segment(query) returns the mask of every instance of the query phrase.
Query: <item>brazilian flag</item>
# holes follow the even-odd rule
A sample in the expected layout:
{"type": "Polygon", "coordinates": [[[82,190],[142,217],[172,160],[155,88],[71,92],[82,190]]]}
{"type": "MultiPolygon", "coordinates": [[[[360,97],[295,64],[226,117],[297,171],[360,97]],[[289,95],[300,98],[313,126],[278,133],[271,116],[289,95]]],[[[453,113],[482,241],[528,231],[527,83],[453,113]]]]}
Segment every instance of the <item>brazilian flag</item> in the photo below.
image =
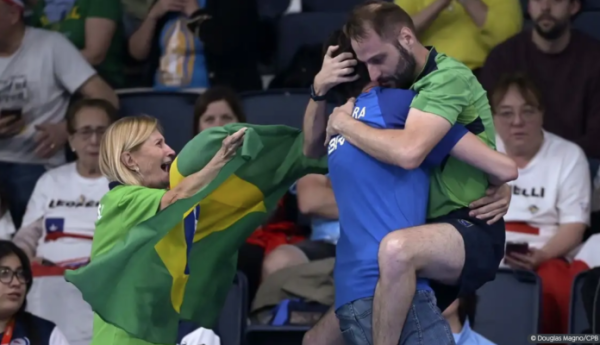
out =
{"type": "Polygon", "coordinates": [[[133,228],[122,241],[84,267],[66,274],[66,278],[82,292],[83,297],[103,320],[120,328],[135,337],[152,343],[175,344],[179,320],[190,320],[204,327],[213,328],[235,275],[238,249],[255,229],[266,221],[270,212],[275,209],[279,200],[296,180],[308,173],[326,173],[326,159],[315,160],[305,157],[302,152],[303,136],[299,130],[283,126],[263,126],[243,124],[231,124],[224,127],[212,128],[204,131],[187,144],[171,166],[171,187],[175,186],[185,177],[202,169],[220,148],[224,138],[244,127],[248,127],[243,143],[232,160],[223,167],[216,179],[190,198],[180,200],[133,228]]]}

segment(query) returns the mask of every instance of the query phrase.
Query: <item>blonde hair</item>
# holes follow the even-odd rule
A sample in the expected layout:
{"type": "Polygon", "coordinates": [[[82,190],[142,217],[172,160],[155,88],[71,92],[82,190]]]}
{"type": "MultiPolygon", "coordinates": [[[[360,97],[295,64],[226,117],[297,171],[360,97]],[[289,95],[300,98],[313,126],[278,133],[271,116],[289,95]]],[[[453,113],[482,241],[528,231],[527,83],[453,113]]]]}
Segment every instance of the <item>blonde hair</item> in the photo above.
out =
{"type": "Polygon", "coordinates": [[[111,182],[118,182],[127,185],[142,185],[142,180],[139,172],[133,171],[124,164],[121,159],[123,153],[136,151],[151,135],[156,130],[161,130],[157,119],[146,115],[131,116],[120,119],[109,126],[101,141],[100,148],[99,167],[102,174],[111,182]]]}

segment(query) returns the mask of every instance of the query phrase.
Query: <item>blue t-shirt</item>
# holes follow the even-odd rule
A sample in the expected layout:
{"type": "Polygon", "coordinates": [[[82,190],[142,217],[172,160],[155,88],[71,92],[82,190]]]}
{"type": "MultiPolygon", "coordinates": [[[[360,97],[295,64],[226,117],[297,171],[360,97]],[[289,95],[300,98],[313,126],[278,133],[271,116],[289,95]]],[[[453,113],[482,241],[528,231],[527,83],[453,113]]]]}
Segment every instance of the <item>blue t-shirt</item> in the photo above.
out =
{"type": "MultiPolygon", "coordinates": [[[[167,13],[168,19],[161,29],[159,45],[160,47],[160,55],[159,66],[155,76],[155,89],[202,88],[210,87],[203,44],[197,36],[187,28],[187,18],[182,13],[167,13]]],[[[201,9],[205,6],[206,0],[197,0],[201,9]]]]}
{"type": "MultiPolygon", "coordinates": [[[[454,126],[449,132],[427,157],[422,167],[412,170],[408,170],[379,161],[352,145],[339,135],[331,139],[328,146],[329,164],[329,174],[339,211],[340,237],[338,241],[334,274],[335,282],[336,309],[357,299],[372,297],[379,277],[378,256],[379,245],[384,236],[395,230],[422,225],[426,220],[430,179],[426,166],[438,165],[444,160],[457,142],[466,134],[467,130],[461,126],[454,126]]],[[[352,117],[372,127],[380,129],[403,129],[414,94],[414,91],[376,87],[360,95],[357,99],[352,117]]],[[[429,289],[428,281],[418,278],[417,289],[429,289]]]]}
{"type": "Polygon", "coordinates": [[[478,333],[471,329],[469,321],[465,319],[465,323],[461,332],[459,333],[452,333],[455,340],[456,345],[497,345],[478,333]]]}

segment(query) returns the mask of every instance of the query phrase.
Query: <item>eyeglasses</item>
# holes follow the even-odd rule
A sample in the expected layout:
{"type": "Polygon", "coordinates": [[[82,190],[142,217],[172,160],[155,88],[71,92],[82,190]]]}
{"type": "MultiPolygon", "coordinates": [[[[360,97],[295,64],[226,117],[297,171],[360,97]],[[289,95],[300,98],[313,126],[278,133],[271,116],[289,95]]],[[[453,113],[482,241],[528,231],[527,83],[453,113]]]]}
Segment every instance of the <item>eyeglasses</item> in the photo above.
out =
{"type": "MultiPolygon", "coordinates": [[[[511,122],[514,121],[517,115],[515,112],[511,111],[501,111],[495,114],[496,119],[497,118],[507,122],[511,122]]],[[[534,119],[538,116],[539,112],[534,110],[524,110],[518,115],[521,121],[528,122],[534,119]]]]}
{"type": "Polygon", "coordinates": [[[30,282],[30,277],[21,269],[14,271],[12,269],[5,267],[0,267],[0,282],[6,284],[11,284],[15,276],[17,280],[21,283],[26,284],[30,282]]]}
{"type": "Polygon", "coordinates": [[[74,133],[82,139],[85,140],[91,139],[92,135],[96,134],[98,138],[102,137],[104,134],[107,128],[105,127],[99,127],[95,128],[87,127],[82,127],[84,128],[77,129],[74,133]]]}

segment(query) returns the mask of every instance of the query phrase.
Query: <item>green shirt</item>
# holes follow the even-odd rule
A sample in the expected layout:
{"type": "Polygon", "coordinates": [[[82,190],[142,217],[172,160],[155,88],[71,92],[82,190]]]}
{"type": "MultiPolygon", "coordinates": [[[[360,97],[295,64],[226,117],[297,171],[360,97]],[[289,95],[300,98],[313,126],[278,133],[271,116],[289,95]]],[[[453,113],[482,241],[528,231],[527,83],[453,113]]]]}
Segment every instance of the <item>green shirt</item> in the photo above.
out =
{"type": "MultiPolygon", "coordinates": [[[[92,247],[91,260],[109,250],[119,241],[123,240],[130,229],[155,215],[159,210],[161,200],[167,190],[155,189],[138,186],[126,186],[122,185],[112,189],[101,199],[98,214],[92,247]]],[[[95,313],[93,325],[93,337],[90,345],[108,345],[112,344],[127,345],[155,345],[133,337],[123,330],[105,322],[95,313]]]]}
{"type": "MultiPolygon", "coordinates": [[[[461,63],[431,48],[426,66],[417,79],[411,87],[417,94],[411,103],[411,107],[429,113],[443,117],[452,124],[458,123],[463,125],[490,147],[495,149],[495,129],[493,123],[492,114],[486,92],[473,74],[471,70],[461,63]]],[[[451,156],[445,163],[432,171],[428,215],[429,219],[441,216],[458,209],[466,207],[473,201],[483,197],[488,186],[487,174],[451,156]]]]}
{"type": "Polygon", "coordinates": [[[45,0],[38,0],[33,10],[32,21],[33,26],[63,33],[79,50],[84,49],[86,44],[85,31],[86,31],[85,24],[87,18],[102,18],[111,20],[117,24],[117,28],[111,40],[111,43],[104,60],[101,64],[95,67],[99,75],[109,83],[112,87],[120,87],[124,81],[123,77],[122,62],[124,58],[123,51],[125,47],[124,36],[122,25],[122,12],[120,0],[75,0],[70,7],[61,6],[61,2],[57,5],[47,4],[45,0]]]}

